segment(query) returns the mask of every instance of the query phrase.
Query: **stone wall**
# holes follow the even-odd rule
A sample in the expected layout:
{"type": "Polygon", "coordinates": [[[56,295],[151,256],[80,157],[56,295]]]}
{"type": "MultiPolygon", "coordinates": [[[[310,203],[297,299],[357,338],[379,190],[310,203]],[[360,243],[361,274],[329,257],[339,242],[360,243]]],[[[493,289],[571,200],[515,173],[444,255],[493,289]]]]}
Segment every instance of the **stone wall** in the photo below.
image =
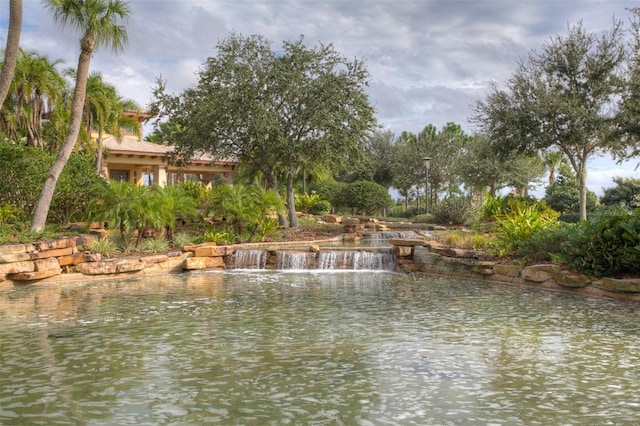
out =
{"type": "MultiPolygon", "coordinates": [[[[119,278],[140,275],[152,275],[199,270],[223,270],[227,262],[237,249],[250,246],[217,246],[214,242],[184,247],[182,251],[158,254],[103,259],[100,254],[90,252],[88,248],[93,236],[75,236],[48,241],[0,246],[0,287],[24,284],[52,282],[67,282],[119,278]]],[[[598,279],[566,271],[554,264],[523,266],[481,260],[478,252],[447,247],[425,239],[391,239],[392,251],[396,259],[396,271],[406,273],[419,272],[437,275],[574,292],[631,301],[640,301],[640,278],[619,279],[611,278],[598,279]]],[[[318,242],[304,243],[297,242],[298,248],[306,247],[311,253],[318,250],[318,242]]],[[[278,250],[277,244],[271,243],[265,246],[258,245],[249,247],[271,250],[278,250]]],[[[283,243],[281,248],[293,249],[293,245],[283,243]]]]}

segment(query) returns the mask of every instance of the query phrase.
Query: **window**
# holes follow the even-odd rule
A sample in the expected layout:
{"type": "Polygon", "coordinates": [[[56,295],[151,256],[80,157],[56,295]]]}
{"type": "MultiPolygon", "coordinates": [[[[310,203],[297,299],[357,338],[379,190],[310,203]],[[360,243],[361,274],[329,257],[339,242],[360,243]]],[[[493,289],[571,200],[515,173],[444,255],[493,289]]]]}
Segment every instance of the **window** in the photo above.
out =
{"type": "Polygon", "coordinates": [[[120,182],[129,182],[129,171],[127,170],[112,170],[110,173],[110,179],[113,180],[120,182]]]}

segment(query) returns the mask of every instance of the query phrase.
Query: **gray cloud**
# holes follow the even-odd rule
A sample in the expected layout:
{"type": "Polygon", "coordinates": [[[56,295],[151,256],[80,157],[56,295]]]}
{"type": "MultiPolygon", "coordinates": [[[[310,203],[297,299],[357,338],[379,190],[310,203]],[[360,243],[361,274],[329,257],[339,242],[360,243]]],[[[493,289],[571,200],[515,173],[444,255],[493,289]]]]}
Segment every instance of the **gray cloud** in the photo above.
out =
{"type": "MultiPolygon", "coordinates": [[[[95,52],[91,69],[101,71],[107,80],[117,86],[121,95],[147,105],[151,98],[151,87],[159,76],[166,79],[169,90],[178,92],[196,82],[196,73],[209,56],[214,55],[214,46],[232,31],[246,35],[261,34],[271,40],[276,48],[285,40],[295,40],[302,34],[308,44],[333,44],[345,57],[364,59],[371,74],[370,97],[376,108],[380,124],[398,133],[404,130],[418,131],[429,123],[439,127],[453,120],[471,132],[468,119],[471,112],[470,105],[483,96],[490,81],[503,82],[515,69],[518,60],[526,57],[532,49],[538,49],[552,36],[566,33],[568,27],[582,20],[587,31],[609,30],[613,17],[626,20],[630,15],[626,8],[637,6],[635,1],[573,0],[131,0],[133,15],[128,28],[130,46],[118,56],[105,49],[95,52]]],[[[76,67],[79,34],[57,29],[41,2],[27,1],[25,5],[22,47],[38,51],[54,59],[63,59],[67,67],[76,67]]],[[[7,26],[5,14],[0,12],[0,43],[4,46],[7,26]]]]}

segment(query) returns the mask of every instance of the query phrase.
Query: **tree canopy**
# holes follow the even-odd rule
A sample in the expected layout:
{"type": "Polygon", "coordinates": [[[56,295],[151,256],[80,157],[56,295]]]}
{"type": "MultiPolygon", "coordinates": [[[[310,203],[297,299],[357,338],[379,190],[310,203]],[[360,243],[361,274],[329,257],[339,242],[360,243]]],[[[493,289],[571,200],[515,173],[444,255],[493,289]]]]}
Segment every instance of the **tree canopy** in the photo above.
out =
{"type": "Polygon", "coordinates": [[[244,36],[232,34],[216,46],[217,56],[208,58],[199,74],[199,82],[179,95],[166,94],[164,82],[159,81],[154,93],[156,99],[150,109],[160,117],[172,123],[166,142],[177,146],[177,158],[187,158],[201,151],[220,156],[232,156],[261,172],[266,179],[269,187],[277,191],[279,178],[286,179],[287,199],[290,226],[297,226],[294,197],[293,181],[300,170],[318,163],[331,164],[346,164],[361,153],[368,135],[375,126],[374,110],[365,91],[369,76],[363,62],[358,60],[349,61],[336,52],[332,45],[305,46],[303,37],[293,42],[285,41],[280,49],[274,50],[270,42],[260,35],[244,36]]]}
{"type": "Polygon", "coordinates": [[[488,136],[495,152],[506,155],[513,151],[536,153],[554,148],[562,152],[570,163],[577,176],[580,190],[580,219],[586,219],[587,193],[586,181],[588,160],[596,155],[614,151],[619,148],[620,139],[616,138],[615,115],[624,86],[623,69],[625,58],[625,47],[621,22],[614,21],[611,30],[600,34],[585,32],[581,22],[570,29],[567,37],[557,36],[544,45],[541,53],[532,52],[507,82],[504,90],[495,83],[486,99],[477,103],[474,119],[488,136]]]}

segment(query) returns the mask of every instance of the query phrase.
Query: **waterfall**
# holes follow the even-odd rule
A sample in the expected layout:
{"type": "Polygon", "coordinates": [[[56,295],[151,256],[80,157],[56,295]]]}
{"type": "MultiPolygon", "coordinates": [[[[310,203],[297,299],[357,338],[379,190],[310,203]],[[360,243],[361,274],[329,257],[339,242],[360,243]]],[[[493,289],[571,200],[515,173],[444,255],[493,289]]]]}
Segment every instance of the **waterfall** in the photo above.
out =
{"type": "Polygon", "coordinates": [[[371,245],[382,245],[387,244],[389,239],[394,238],[418,238],[420,237],[416,232],[412,231],[383,231],[379,232],[372,232],[367,234],[364,240],[365,240],[371,245]]]}
{"type": "Polygon", "coordinates": [[[306,252],[286,252],[277,252],[277,269],[295,270],[314,269],[315,264],[314,253],[306,252]]]}
{"type": "Polygon", "coordinates": [[[319,252],[317,269],[327,270],[340,269],[363,270],[393,270],[395,266],[393,254],[367,251],[331,251],[327,252],[319,252]]]}
{"type": "Polygon", "coordinates": [[[229,267],[231,269],[265,269],[268,255],[267,250],[237,250],[233,255],[229,267]]]}

